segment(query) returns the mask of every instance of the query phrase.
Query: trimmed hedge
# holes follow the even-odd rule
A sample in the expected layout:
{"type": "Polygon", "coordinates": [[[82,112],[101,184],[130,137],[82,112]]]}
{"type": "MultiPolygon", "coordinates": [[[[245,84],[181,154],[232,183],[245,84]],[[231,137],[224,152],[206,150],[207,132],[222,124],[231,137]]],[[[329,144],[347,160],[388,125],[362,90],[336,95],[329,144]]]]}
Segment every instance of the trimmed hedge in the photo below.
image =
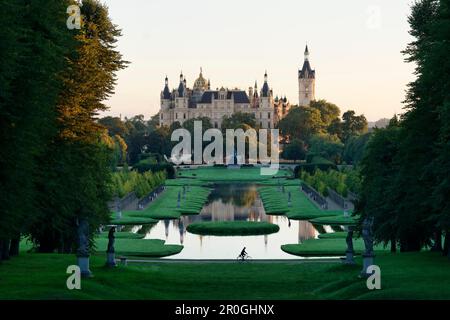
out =
{"type": "Polygon", "coordinates": [[[196,223],[192,224],[187,227],[187,231],[191,233],[200,235],[223,236],[245,236],[264,235],[276,233],[280,230],[279,226],[271,223],[265,222],[236,221],[225,221],[223,222],[206,222],[196,223]]]}

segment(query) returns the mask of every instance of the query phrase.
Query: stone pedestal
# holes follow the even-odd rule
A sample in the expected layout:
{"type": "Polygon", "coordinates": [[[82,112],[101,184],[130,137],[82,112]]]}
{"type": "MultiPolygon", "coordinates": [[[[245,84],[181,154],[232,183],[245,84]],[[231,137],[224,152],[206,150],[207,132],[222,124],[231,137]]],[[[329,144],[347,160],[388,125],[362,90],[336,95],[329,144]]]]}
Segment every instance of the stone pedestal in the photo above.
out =
{"type": "Polygon", "coordinates": [[[353,265],[355,264],[354,255],[354,251],[350,250],[347,250],[346,253],[346,257],[343,261],[343,263],[349,265],[353,265]]]}
{"type": "Polygon", "coordinates": [[[84,278],[92,277],[93,275],[89,268],[89,257],[77,257],[77,263],[79,267],[81,272],[81,276],[84,278]]]}
{"type": "Polygon", "coordinates": [[[367,272],[368,267],[374,265],[374,261],[375,255],[371,254],[363,254],[363,268],[361,272],[360,276],[364,278],[368,278],[371,274],[367,272]]]}
{"type": "Polygon", "coordinates": [[[109,267],[114,267],[118,266],[116,264],[115,257],[115,253],[107,253],[107,257],[106,266],[109,267]]]}

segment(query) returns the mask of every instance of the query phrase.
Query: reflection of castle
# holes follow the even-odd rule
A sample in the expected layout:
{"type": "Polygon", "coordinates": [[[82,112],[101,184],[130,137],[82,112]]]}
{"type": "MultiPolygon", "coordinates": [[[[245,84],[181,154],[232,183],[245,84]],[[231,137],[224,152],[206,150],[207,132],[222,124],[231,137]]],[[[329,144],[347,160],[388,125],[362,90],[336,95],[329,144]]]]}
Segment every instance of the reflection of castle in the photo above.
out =
{"type": "Polygon", "coordinates": [[[317,232],[313,225],[308,221],[299,221],[299,226],[298,237],[299,243],[302,243],[307,240],[311,239],[315,239],[317,235],[317,232]]]}

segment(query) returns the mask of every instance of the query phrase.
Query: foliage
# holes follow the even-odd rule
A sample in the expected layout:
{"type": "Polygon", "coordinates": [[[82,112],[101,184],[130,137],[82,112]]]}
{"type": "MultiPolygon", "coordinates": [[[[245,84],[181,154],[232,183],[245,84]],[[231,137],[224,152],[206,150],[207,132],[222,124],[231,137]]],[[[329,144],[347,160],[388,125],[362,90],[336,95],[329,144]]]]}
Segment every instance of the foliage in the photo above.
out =
{"type": "Polygon", "coordinates": [[[300,179],[317,190],[320,193],[324,196],[328,196],[328,188],[329,188],[335,191],[339,194],[344,197],[348,197],[348,191],[351,191],[357,194],[359,193],[361,186],[361,179],[359,175],[359,171],[355,170],[348,169],[343,172],[335,170],[330,170],[326,171],[316,170],[313,175],[305,171],[300,172],[300,179]]]}
{"type": "Polygon", "coordinates": [[[285,147],[282,153],[282,158],[288,160],[295,160],[293,161],[301,160],[305,159],[306,153],[306,148],[304,142],[298,139],[294,140],[285,147]]]}
{"type": "Polygon", "coordinates": [[[271,223],[265,222],[241,221],[221,221],[219,222],[203,222],[190,224],[187,228],[187,231],[194,234],[214,236],[239,236],[262,235],[272,234],[279,231],[279,226],[271,223]]]}
{"type": "Polygon", "coordinates": [[[341,163],[342,153],[344,149],[344,146],[340,140],[337,135],[322,134],[318,134],[311,137],[308,150],[312,154],[319,155],[337,164],[341,163]]]}
{"type": "Polygon", "coordinates": [[[112,175],[112,192],[115,197],[123,198],[123,197],[132,192],[134,192],[138,198],[142,198],[153,190],[165,183],[166,173],[163,171],[159,171],[154,173],[150,171],[147,171],[143,173],[139,173],[136,171],[132,171],[125,169],[118,172],[114,172],[112,175]]]}

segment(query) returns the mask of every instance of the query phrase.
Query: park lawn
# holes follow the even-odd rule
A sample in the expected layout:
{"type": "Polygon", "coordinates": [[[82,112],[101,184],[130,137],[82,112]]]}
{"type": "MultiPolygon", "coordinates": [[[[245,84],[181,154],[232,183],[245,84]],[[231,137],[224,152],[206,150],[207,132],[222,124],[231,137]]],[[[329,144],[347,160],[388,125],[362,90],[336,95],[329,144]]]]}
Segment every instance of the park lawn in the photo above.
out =
{"type": "MultiPolygon", "coordinates": [[[[344,239],[347,237],[348,233],[349,232],[334,232],[332,233],[324,233],[319,235],[318,238],[321,239],[344,239]]],[[[354,235],[353,238],[356,238],[356,235],[354,235]]]]}
{"type": "Polygon", "coordinates": [[[111,218],[111,224],[116,225],[139,225],[154,224],[158,222],[158,220],[156,220],[142,214],[142,211],[123,211],[122,213],[122,217],[119,219],[117,219],[117,213],[112,213],[111,218]]]}
{"type": "Polygon", "coordinates": [[[278,185],[276,186],[267,186],[259,188],[258,191],[263,202],[266,213],[271,214],[277,213],[286,215],[290,220],[307,220],[322,217],[334,216],[344,214],[340,211],[329,211],[323,210],[318,207],[307,198],[305,194],[301,191],[299,186],[295,185],[289,185],[285,186],[285,192],[279,191],[278,185]],[[291,192],[291,207],[288,207],[288,193],[291,192]]]}
{"type": "Polygon", "coordinates": [[[279,226],[271,223],[265,222],[241,221],[223,221],[221,222],[202,222],[190,224],[187,228],[187,231],[191,233],[200,235],[223,236],[237,236],[264,235],[271,234],[275,233],[279,231],[279,226]]]}
{"type": "MultiPolygon", "coordinates": [[[[300,244],[290,244],[282,245],[281,248],[284,252],[297,256],[308,257],[314,256],[318,257],[329,256],[345,256],[347,245],[345,239],[339,238],[333,239],[313,239],[307,240],[300,244]]],[[[360,238],[356,239],[353,239],[353,242],[355,254],[362,254],[365,248],[364,241],[360,238]]],[[[390,250],[385,248],[381,245],[374,246],[375,252],[390,250]]]]}
{"type": "MultiPolygon", "coordinates": [[[[129,232],[115,232],[114,235],[116,239],[142,239],[146,236],[143,234],[141,234],[129,232]]],[[[108,236],[109,232],[103,232],[97,237],[100,238],[108,239],[108,236]]]]}
{"type": "Polygon", "coordinates": [[[340,215],[329,216],[325,217],[321,217],[315,218],[311,220],[311,223],[319,225],[341,226],[353,226],[357,224],[359,217],[355,216],[345,216],[341,213],[340,215]]]}
{"type": "Polygon", "coordinates": [[[361,258],[356,258],[357,266],[347,266],[337,263],[310,262],[301,264],[293,262],[255,263],[203,263],[199,262],[183,263],[155,263],[143,265],[132,265],[110,269],[104,267],[105,256],[91,256],[91,269],[94,274],[94,278],[82,280],[82,289],[70,291],[66,287],[67,267],[76,263],[76,255],[68,255],[23,253],[18,257],[0,264],[0,299],[186,299],[190,300],[201,299],[233,300],[240,299],[262,300],[269,299],[450,299],[450,261],[436,253],[423,252],[419,253],[378,254],[374,262],[381,267],[382,290],[369,291],[364,280],[357,277],[361,269],[361,258]]]}
{"type": "MultiPolygon", "coordinates": [[[[173,185],[169,186],[166,186],[166,190],[155,199],[145,210],[137,211],[123,211],[123,217],[127,217],[128,224],[143,224],[138,222],[139,219],[153,219],[155,223],[164,219],[179,219],[184,214],[199,214],[204,205],[207,201],[210,190],[209,188],[190,185],[188,189],[186,184],[186,195],[184,200],[183,195],[183,185],[173,185]],[[177,207],[179,191],[181,195],[180,208],[177,207]]],[[[121,221],[114,220],[114,222],[119,222],[121,221]]]]}
{"type": "MultiPolygon", "coordinates": [[[[183,249],[183,246],[179,245],[165,245],[165,240],[129,239],[123,239],[119,238],[115,240],[115,249],[116,255],[126,256],[145,257],[162,257],[169,256],[180,253],[183,249]]],[[[108,244],[108,239],[100,237],[95,240],[95,243],[98,253],[105,252],[108,244]]]]}
{"type": "Polygon", "coordinates": [[[235,182],[257,182],[270,180],[274,177],[289,177],[293,174],[287,170],[279,170],[276,175],[261,175],[261,171],[260,168],[249,168],[231,169],[220,167],[208,167],[206,168],[200,168],[188,170],[182,170],[178,175],[179,178],[194,178],[206,182],[216,182],[220,181],[235,182]]]}

